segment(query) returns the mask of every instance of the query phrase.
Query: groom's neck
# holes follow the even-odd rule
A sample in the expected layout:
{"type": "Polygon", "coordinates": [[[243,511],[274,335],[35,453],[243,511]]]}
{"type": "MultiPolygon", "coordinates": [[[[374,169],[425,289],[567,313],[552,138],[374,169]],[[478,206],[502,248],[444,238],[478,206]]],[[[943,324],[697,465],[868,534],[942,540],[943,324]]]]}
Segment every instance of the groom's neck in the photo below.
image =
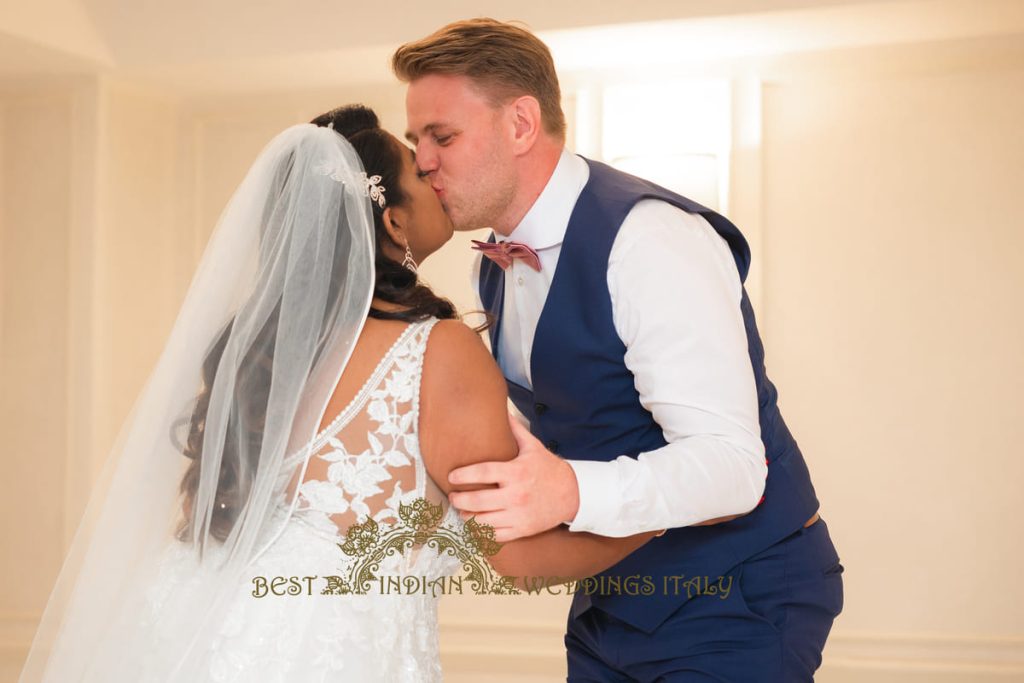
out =
{"type": "Polygon", "coordinates": [[[510,235],[533,206],[548,183],[558,163],[564,145],[562,141],[546,137],[537,140],[537,142],[528,154],[520,158],[518,180],[516,190],[503,217],[492,226],[495,233],[504,236],[510,235]]]}

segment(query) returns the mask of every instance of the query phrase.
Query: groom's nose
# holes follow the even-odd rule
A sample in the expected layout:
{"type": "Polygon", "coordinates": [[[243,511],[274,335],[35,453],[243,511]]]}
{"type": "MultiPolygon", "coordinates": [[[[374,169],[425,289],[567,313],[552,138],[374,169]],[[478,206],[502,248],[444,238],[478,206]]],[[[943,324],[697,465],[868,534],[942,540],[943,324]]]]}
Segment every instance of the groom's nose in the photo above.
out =
{"type": "Polygon", "coordinates": [[[428,173],[437,170],[439,162],[435,146],[428,144],[421,143],[416,146],[416,162],[421,172],[428,173]]]}

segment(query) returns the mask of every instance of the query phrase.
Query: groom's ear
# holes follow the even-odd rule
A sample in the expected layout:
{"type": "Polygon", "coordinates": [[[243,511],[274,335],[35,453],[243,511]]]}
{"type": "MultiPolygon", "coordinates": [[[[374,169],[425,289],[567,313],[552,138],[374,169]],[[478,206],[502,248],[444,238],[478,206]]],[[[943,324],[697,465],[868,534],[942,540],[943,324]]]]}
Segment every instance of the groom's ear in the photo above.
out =
{"type": "Polygon", "coordinates": [[[531,96],[521,96],[510,104],[514,127],[514,149],[517,154],[527,153],[533,146],[541,130],[542,122],[540,106],[538,100],[531,96]]]}

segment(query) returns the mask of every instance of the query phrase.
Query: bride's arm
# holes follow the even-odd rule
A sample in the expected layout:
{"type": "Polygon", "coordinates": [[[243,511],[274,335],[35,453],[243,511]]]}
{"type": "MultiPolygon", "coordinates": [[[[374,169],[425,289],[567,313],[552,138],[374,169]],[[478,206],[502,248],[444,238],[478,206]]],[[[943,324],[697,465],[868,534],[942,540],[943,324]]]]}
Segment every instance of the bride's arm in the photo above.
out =
{"type": "MultiPolygon", "coordinates": [[[[419,429],[420,447],[428,473],[446,494],[453,490],[472,490],[479,487],[454,487],[448,483],[448,472],[458,467],[478,462],[513,459],[518,451],[508,422],[507,387],[499,369],[477,334],[458,321],[441,321],[434,326],[428,341],[421,384],[419,429]]],[[[531,537],[506,543],[490,560],[495,570],[505,576],[554,577],[577,579],[590,576],[612,566],[655,536],[657,531],[616,538],[571,531],[562,526],[531,537]]]]}

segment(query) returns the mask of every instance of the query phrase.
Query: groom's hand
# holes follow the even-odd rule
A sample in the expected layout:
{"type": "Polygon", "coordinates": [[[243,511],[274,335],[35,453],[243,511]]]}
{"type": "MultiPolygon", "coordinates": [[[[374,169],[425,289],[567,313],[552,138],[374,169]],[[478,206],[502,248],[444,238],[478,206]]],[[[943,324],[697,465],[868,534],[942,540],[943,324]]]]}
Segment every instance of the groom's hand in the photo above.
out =
{"type": "Polygon", "coordinates": [[[511,460],[479,463],[452,470],[449,475],[449,482],[454,485],[475,485],[496,484],[498,488],[492,488],[448,494],[451,504],[460,510],[463,520],[474,516],[478,522],[495,528],[495,541],[502,543],[537,534],[575,519],[579,505],[578,486],[573,468],[563,459],[548,450],[522,425],[509,414],[510,425],[519,448],[518,456],[511,460]]]}

